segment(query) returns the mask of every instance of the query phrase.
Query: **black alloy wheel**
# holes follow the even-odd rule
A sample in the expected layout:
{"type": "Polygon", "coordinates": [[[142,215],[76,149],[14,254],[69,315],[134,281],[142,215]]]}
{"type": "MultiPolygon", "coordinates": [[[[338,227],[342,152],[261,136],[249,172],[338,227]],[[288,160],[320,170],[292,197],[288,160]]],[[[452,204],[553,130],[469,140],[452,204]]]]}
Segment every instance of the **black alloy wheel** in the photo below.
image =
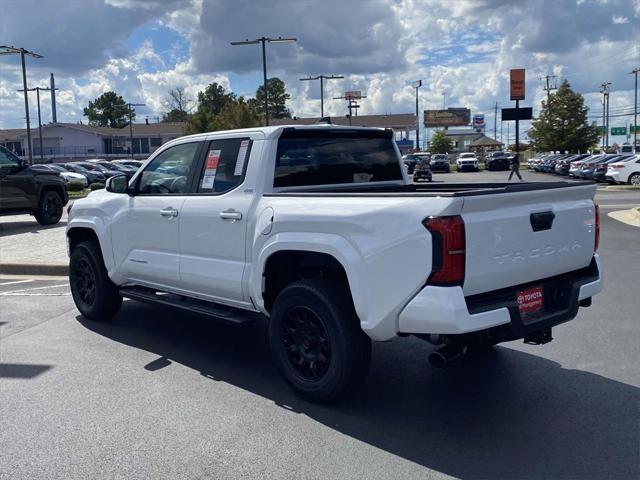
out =
{"type": "Polygon", "coordinates": [[[89,262],[85,258],[81,258],[74,266],[74,283],[75,289],[81,301],[88,305],[92,305],[95,301],[96,289],[96,285],[95,274],[89,262]]]}
{"type": "Polygon", "coordinates": [[[288,361],[295,371],[303,378],[307,380],[317,380],[326,374],[331,360],[331,354],[328,335],[322,320],[310,309],[304,306],[298,306],[290,310],[281,324],[280,332],[283,346],[287,353],[288,361]]]}
{"type": "Polygon", "coordinates": [[[58,223],[63,213],[63,200],[57,192],[53,191],[46,191],[41,198],[38,211],[35,214],[36,220],[42,225],[52,225],[58,223]]]}

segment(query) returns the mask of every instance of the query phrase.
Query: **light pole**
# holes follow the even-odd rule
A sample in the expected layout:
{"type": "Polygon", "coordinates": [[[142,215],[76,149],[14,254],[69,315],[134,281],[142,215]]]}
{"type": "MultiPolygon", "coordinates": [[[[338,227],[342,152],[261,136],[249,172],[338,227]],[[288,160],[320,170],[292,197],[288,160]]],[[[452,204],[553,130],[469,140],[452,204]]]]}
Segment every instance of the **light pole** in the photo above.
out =
{"type": "MultiPolygon", "coordinates": [[[[43,149],[42,130],[41,114],[40,101],[40,97],[39,93],[42,89],[42,91],[46,91],[57,90],[57,88],[52,89],[48,87],[35,87],[27,90],[30,91],[36,91],[37,95],[38,117],[39,142],[40,155],[41,163],[44,163],[43,149]]],[[[22,91],[21,89],[17,91],[22,91]]]]}
{"type": "Polygon", "coordinates": [[[130,134],[130,158],[132,159],[134,158],[133,153],[133,141],[132,122],[132,118],[133,114],[132,107],[139,106],[146,106],[145,104],[139,103],[127,103],[128,109],[129,120],[130,134]]]}
{"type": "Polygon", "coordinates": [[[419,134],[419,128],[420,124],[419,115],[419,105],[418,90],[422,85],[422,80],[417,80],[412,83],[412,86],[415,90],[415,98],[416,120],[416,150],[420,151],[419,134]]]}
{"type": "Polygon", "coordinates": [[[28,155],[29,163],[32,164],[33,162],[31,144],[31,135],[28,100],[28,93],[26,75],[25,54],[37,58],[43,58],[42,55],[29,51],[23,48],[19,48],[6,46],[0,46],[0,56],[5,55],[19,54],[21,58],[23,81],[23,85],[25,105],[26,126],[27,128],[28,155]]]}
{"type": "Polygon", "coordinates": [[[608,146],[608,110],[609,100],[608,102],[609,94],[609,85],[611,85],[611,82],[604,82],[601,84],[602,90],[599,92],[603,94],[603,152],[608,146]]]}
{"type": "Polygon", "coordinates": [[[635,75],[635,79],[634,102],[634,151],[637,152],[637,135],[639,127],[637,121],[638,99],[638,72],[640,71],[640,67],[637,67],[630,73],[635,75]]]}
{"type": "Polygon", "coordinates": [[[343,79],[345,77],[341,75],[319,75],[317,76],[312,76],[298,79],[301,81],[320,80],[320,93],[321,109],[321,113],[320,117],[322,118],[324,117],[323,102],[324,97],[323,94],[323,80],[339,79],[343,79]]]}
{"type": "Polygon", "coordinates": [[[262,50],[263,72],[264,105],[265,113],[265,125],[269,127],[268,99],[267,84],[266,50],[265,45],[267,42],[272,43],[280,43],[297,42],[297,38],[284,38],[280,37],[276,38],[263,37],[257,38],[259,39],[231,42],[229,43],[234,46],[256,44],[261,43],[262,50]]]}

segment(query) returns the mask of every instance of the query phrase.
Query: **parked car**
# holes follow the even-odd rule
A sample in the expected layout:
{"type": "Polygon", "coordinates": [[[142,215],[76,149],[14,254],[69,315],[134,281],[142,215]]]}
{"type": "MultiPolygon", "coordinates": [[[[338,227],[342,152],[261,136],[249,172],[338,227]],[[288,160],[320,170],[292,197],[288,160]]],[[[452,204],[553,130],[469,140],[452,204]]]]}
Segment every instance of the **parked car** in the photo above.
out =
{"type": "Polygon", "coordinates": [[[556,165],[555,169],[555,173],[559,175],[565,176],[569,175],[569,172],[572,162],[579,161],[589,156],[589,154],[577,154],[579,155],[574,155],[564,159],[560,160],[556,165]]]}
{"type": "Polygon", "coordinates": [[[123,159],[115,159],[117,160],[112,160],[111,163],[115,164],[119,164],[135,168],[136,170],[143,165],[144,162],[140,161],[141,160],[123,159]]]}
{"type": "MultiPolygon", "coordinates": [[[[267,322],[272,359],[288,384],[300,395],[315,402],[336,400],[355,391],[370,367],[371,340],[383,341],[412,334],[441,347],[429,357],[433,366],[445,366],[471,349],[523,338],[528,345],[552,342],[552,328],[575,317],[603,287],[598,253],[599,221],[595,185],[581,183],[457,184],[453,186],[409,183],[391,131],[367,128],[316,125],[264,127],[202,134],[177,139],[161,146],[129,183],[124,175],[107,179],[106,188],[91,193],[71,206],[66,234],[70,253],[69,282],[73,300],[82,315],[95,321],[111,319],[120,309],[123,297],[195,313],[235,326],[267,322]],[[163,164],[182,165],[183,175],[162,172],[163,164]],[[488,241],[488,233],[494,232],[497,239],[488,241]]],[[[563,338],[572,330],[563,326],[563,338]]]]}
{"type": "Polygon", "coordinates": [[[620,157],[616,154],[606,154],[597,158],[583,163],[577,176],[586,180],[592,179],[593,173],[595,169],[596,165],[600,164],[608,160],[620,157]]]}
{"type": "Polygon", "coordinates": [[[63,165],[57,164],[46,164],[49,168],[60,173],[63,178],[69,183],[80,183],[86,188],[89,184],[88,178],[84,174],[70,171],[66,169],[63,165]]]}
{"type": "Polygon", "coordinates": [[[105,178],[110,178],[117,175],[121,175],[122,172],[113,169],[109,169],[95,162],[88,162],[82,161],[84,162],[77,162],[75,163],[91,171],[100,172],[105,178]]]}
{"type": "Polygon", "coordinates": [[[126,175],[130,180],[136,172],[138,167],[133,167],[119,163],[114,163],[109,161],[103,160],[95,160],[91,162],[97,164],[105,168],[110,170],[117,171],[126,175]]]}
{"type": "Polygon", "coordinates": [[[571,164],[569,172],[569,176],[577,178],[581,178],[581,171],[582,167],[590,162],[598,159],[603,157],[605,155],[599,154],[595,154],[597,155],[592,155],[581,160],[573,162],[571,164]]]}
{"type": "Polygon", "coordinates": [[[501,151],[493,152],[487,157],[485,163],[486,168],[488,171],[501,170],[509,170],[511,165],[511,156],[506,153],[501,151]]]}
{"type": "Polygon", "coordinates": [[[457,162],[457,169],[459,173],[465,170],[469,170],[477,172],[479,171],[479,163],[475,153],[465,152],[467,153],[461,153],[458,157],[457,162]]]}
{"type": "Polygon", "coordinates": [[[65,186],[65,181],[58,173],[50,169],[42,169],[32,168],[25,162],[5,148],[0,145],[0,215],[10,215],[28,213],[33,215],[38,223],[42,225],[49,225],[58,223],[63,213],[63,209],[68,201],[68,195],[65,186]]]}
{"type": "Polygon", "coordinates": [[[439,172],[450,173],[450,164],[449,159],[447,154],[433,154],[431,157],[430,168],[432,172],[439,172]]]}
{"type": "Polygon", "coordinates": [[[608,165],[613,163],[624,162],[626,159],[635,156],[632,154],[621,154],[602,162],[596,164],[592,173],[589,177],[591,179],[602,182],[606,182],[606,173],[608,169],[608,165]]]}
{"type": "Polygon", "coordinates": [[[640,186],[640,154],[635,155],[624,160],[607,165],[606,179],[609,183],[618,184],[627,183],[631,185],[640,186]]]}
{"type": "Polygon", "coordinates": [[[62,164],[67,170],[85,175],[87,177],[89,184],[96,183],[104,183],[106,179],[103,173],[94,170],[90,170],[75,162],[62,164]]]}

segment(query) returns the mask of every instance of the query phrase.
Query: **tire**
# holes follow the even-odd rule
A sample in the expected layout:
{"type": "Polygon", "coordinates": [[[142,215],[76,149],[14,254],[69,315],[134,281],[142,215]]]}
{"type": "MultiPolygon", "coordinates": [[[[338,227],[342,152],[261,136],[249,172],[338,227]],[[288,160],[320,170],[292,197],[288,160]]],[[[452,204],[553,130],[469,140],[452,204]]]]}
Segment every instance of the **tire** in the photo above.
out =
{"type": "Polygon", "coordinates": [[[326,280],[304,280],[290,284],[277,296],[272,310],[269,331],[270,348],[275,362],[283,378],[297,394],[309,401],[323,403],[337,401],[354,390],[364,379],[369,369],[371,354],[371,340],[361,329],[350,298],[343,287],[326,280]]]}
{"type": "Polygon", "coordinates": [[[36,221],[41,225],[52,225],[59,222],[63,213],[64,202],[60,194],[52,190],[48,190],[43,192],[38,204],[38,208],[34,213],[36,221]]]}
{"type": "Polygon", "coordinates": [[[69,278],[71,293],[76,306],[82,315],[91,320],[110,320],[119,310],[122,303],[122,298],[119,293],[117,286],[109,279],[98,244],[94,241],[85,241],[77,245],[70,254],[69,278]]]}
{"type": "Polygon", "coordinates": [[[628,183],[631,185],[640,186],[640,173],[633,173],[628,179],[628,183]]]}

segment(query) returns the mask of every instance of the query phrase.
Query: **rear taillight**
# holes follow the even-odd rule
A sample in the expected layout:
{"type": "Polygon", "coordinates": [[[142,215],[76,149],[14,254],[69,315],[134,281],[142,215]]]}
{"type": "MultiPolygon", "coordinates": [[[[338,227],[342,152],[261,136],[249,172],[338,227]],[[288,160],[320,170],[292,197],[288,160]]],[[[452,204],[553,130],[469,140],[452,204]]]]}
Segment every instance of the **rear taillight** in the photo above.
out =
{"type": "Polygon", "coordinates": [[[596,203],[594,203],[595,209],[595,236],[594,249],[594,253],[598,250],[599,246],[600,238],[600,214],[599,205],[596,203]]]}
{"type": "Polygon", "coordinates": [[[623,164],[612,164],[607,166],[613,169],[620,169],[625,167],[625,165],[623,164]]]}
{"type": "Polygon", "coordinates": [[[464,281],[465,259],[465,231],[464,222],[461,216],[446,216],[442,217],[427,217],[422,224],[428,229],[432,236],[432,271],[427,281],[429,285],[447,286],[462,285],[464,281]]]}

